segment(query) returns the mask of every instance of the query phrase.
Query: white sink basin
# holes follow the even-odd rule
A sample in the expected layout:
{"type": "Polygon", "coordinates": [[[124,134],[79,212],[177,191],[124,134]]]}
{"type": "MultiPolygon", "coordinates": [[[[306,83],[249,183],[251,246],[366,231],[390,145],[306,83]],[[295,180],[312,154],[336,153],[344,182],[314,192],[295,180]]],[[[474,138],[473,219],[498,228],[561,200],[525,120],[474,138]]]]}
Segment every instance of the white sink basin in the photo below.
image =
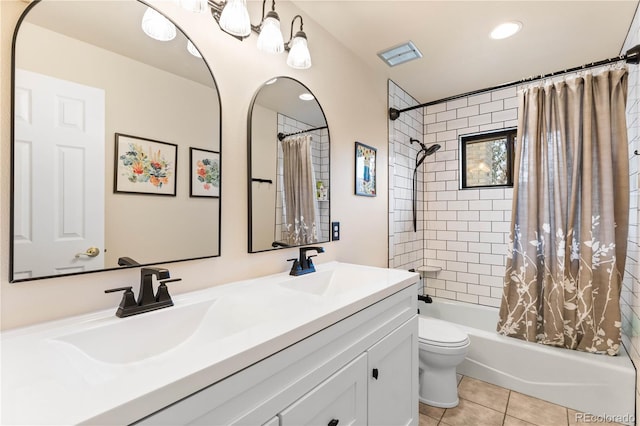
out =
{"type": "Polygon", "coordinates": [[[346,294],[358,289],[380,282],[381,277],[384,278],[379,271],[372,271],[368,269],[355,267],[345,268],[338,268],[331,270],[314,272],[309,274],[291,278],[284,281],[279,284],[281,286],[291,290],[307,293],[322,297],[335,297],[342,294],[346,294]]]}
{"type": "Polygon", "coordinates": [[[214,342],[275,320],[284,319],[288,314],[286,309],[272,300],[265,301],[264,294],[255,296],[226,295],[213,300],[171,307],[120,319],[111,318],[105,323],[87,327],[79,331],[57,337],[52,340],[70,345],[76,350],[97,361],[115,364],[133,363],[164,354],[178,346],[192,342],[197,345],[206,342],[214,342]]]}
{"type": "Polygon", "coordinates": [[[202,323],[207,313],[215,303],[208,301],[181,307],[165,308],[161,319],[157,316],[160,310],[120,319],[110,319],[109,323],[83,329],[79,331],[58,337],[52,340],[66,343],[96,360],[108,363],[129,363],[143,360],[165,352],[179,345],[193,335],[202,323]]]}

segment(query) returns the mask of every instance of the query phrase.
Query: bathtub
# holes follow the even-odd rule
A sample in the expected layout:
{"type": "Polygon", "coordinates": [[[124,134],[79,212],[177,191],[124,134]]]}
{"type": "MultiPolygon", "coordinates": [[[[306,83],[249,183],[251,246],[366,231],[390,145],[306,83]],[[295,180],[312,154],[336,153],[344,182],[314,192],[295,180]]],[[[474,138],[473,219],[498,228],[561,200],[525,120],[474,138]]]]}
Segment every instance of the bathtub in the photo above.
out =
{"type": "Polygon", "coordinates": [[[633,424],[635,411],[635,393],[636,373],[627,353],[622,346],[619,356],[614,357],[587,353],[552,347],[499,335],[495,330],[498,318],[498,308],[433,298],[433,303],[418,302],[420,314],[437,318],[454,323],[469,334],[471,343],[467,357],[457,369],[458,373],[580,411],[621,423],[633,424]]]}

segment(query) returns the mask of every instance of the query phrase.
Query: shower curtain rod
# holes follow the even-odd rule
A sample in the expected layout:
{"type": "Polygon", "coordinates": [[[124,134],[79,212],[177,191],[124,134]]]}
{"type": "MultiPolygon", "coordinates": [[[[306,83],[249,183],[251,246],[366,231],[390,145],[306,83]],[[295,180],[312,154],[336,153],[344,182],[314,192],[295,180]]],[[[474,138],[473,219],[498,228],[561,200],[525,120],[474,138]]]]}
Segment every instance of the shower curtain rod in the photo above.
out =
{"type": "Polygon", "coordinates": [[[510,82],[487,88],[473,91],[413,106],[402,109],[389,108],[389,117],[392,121],[397,119],[401,113],[433,105],[452,100],[485,92],[509,87],[514,85],[526,83],[550,77],[561,74],[578,71],[589,68],[605,65],[623,60],[631,64],[638,64],[640,61],[640,44],[631,48],[623,55],[575,67],[537,76],[534,76],[515,81],[510,82]]]}
{"type": "Polygon", "coordinates": [[[305,130],[300,131],[287,134],[282,133],[278,133],[277,137],[281,142],[285,137],[289,136],[306,133],[309,132],[328,128],[328,126],[322,126],[320,127],[312,128],[305,130]]]}

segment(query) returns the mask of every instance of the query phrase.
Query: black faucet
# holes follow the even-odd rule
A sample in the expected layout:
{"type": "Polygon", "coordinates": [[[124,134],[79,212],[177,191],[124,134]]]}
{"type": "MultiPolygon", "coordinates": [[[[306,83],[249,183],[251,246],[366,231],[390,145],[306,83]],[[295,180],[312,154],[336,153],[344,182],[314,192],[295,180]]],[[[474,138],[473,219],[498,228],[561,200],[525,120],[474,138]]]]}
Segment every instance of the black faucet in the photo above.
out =
{"type": "Polygon", "coordinates": [[[170,274],[168,269],[156,267],[143,267],[141,270],[141,278],[138,299],[136,300],[131,287],[124,287],[105,290],[105,294],[118,291],[124,291],[123,297],[116,313],[117,317],[125,317],[163,308],[173,306],[173,302],[169,294],[166,283],[180,281],[180,278],[170,279],[170,274]],[[155,275],[160,283],[158,287],[157,294],[154,295],[153,286],[153,276],[155,275]]]}
{"type": "Polygon", "coordinates": [[[307,247],[300,247],[299,252],[299,259],[287,259],[290,261],[294,261],[289,275],[297,276],[315,272],[315,267],[313,263],[311,258],[317,256],[315,255],[308,256],[305,254],[309,251],[314,251],[317,253],[323,253],[325,248],[318,246],[311,246],[307,247]]]}

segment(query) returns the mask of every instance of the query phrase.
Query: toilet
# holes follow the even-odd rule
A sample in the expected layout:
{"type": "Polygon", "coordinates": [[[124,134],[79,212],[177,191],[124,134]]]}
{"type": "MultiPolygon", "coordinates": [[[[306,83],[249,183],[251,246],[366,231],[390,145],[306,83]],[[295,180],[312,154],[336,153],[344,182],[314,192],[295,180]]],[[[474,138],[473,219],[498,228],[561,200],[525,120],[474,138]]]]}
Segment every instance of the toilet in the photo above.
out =
{"type": "Polygon", "coordinates": [[[421,402],[436,407],[449,408],[457,406],[459,401],[457,387],[456,367],[465,359],[470,343],[468,335],[454,324],[434,318],[419,316],[419,337],[418,341],[419,353],[419,398],[421,402]]]}

